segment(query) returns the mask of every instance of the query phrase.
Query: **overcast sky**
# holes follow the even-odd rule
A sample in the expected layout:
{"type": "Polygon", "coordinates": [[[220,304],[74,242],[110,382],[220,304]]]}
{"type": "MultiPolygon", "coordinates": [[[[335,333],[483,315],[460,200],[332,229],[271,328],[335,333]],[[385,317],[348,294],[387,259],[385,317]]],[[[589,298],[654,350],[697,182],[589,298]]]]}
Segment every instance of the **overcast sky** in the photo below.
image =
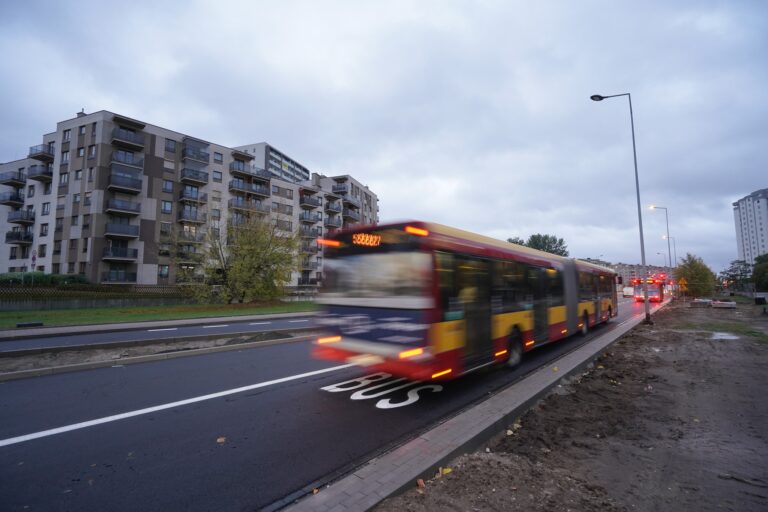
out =
{"type": "Polygon", "coordinates": [[[664,211],[647,209],[651,203],[669,207],[670,231],[681,259],[687,251],[701,257],[717,273],[737,257],[732,202],[768,185],[768,1],[645,1],[280,1],[114,2],[68,1],[0,3],[0,162],[21,158],[61,121],[80,111],[108,110],[230,147],[265,140],[317,173],[353,175],[379,195],[381,221],[411,218],[438,222],[503,239],[543,232],[564,238],[572,256],[638,264],[640,253],[629,108],[626,96],[593,103],[589,95],[632,93],[647,262],[660,266],[666,249],[664,211]]]}

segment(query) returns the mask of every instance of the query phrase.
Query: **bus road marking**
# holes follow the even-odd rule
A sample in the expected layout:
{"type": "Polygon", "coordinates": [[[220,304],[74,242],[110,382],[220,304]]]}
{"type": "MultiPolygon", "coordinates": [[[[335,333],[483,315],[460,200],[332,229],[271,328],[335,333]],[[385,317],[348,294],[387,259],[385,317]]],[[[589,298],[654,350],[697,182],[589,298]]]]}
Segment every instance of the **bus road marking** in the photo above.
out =
{"type": "Polygon", "coordinates": [[[391,398],[382,398],[376,402],[375,407],[379,409],[392,409],[406,406],[417,402],[420,398],[419,391],[429,391],[436,393],[443,390],[443,386],[436,384],[429,384],[417,381],[408,381],[403,378],[391,379],[392,375],[384,372],[379,372],[369,375],[322,387],[321,390],[333,393],[354,391],[349,398],[354,401],[376,398],[412,387],[407,391],[405,400],[395,401],[391,398]],[[382,389],[382,391],[371,392],[382,389]]]}
{"type": "Polygon", "coordinates": [[[270,386],[286,382],[331,372],[351,367],[351,363],[323,369],[259,383],[187,399],[114,415],[28,434],[6,439],[0,439],[0,447],[7,446],[23,442],[55,435],[67,432],[147,414],[203,401],[270,386]]]}

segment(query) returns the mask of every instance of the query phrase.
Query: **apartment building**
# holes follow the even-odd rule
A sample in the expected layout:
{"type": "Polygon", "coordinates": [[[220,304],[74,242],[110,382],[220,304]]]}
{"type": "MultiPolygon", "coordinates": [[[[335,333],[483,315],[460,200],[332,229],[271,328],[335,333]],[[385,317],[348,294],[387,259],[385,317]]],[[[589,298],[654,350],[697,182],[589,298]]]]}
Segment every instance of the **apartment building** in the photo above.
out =
{"type": "Polygon", "coordinates": [[[768,206],[768,188],[757,191],[733,203],[733,208],[737,242],[738,259],[753,265],[756,257],[768,253],[768,206]]]}
{"type": "Polygon", "coordinates": [[[236,149],[252,156],[254,160],[253,164],[271,173],[273,177],[294,183],[300,183],[309,180],[311,174],[308,169],[290,157],[265,142],[236,147],[236,149]]]}
{"type": "MultiPolygon", "coordinates": [[[[96,283],[174,284],[196,279],[200,270],[200,254],[209,232],[219,236],[229,223],[239,223],[248,215],[265,215],[274,220],[283,231],[298,233],[301,239],[300,269],[292,274],[290,286],[315,287],[322,276],[322,250],[315,241],[326,231],[362,222],[377,223],[378,199],[372,192],[348,175],[332,178],[316,175],[306,180],[285,180],[256,164],[257,154],[224,146],[106,111],[89,114],[80,113],[74,118],[58,123],[55,131],[43,136],[42,144],[31,147],[27,159],[0,164],[0,229],[5,235],[6,245],[0,252],[0,272],[35,270],[59,274],[79,274],[96,283]],[[365,201],[343,201],[353,191],[332,190],[336,183],[354,183],[354,192],[365,201]]],[[[306,169],[283,154],[284,160],[293,162],[299,178],[306,169]]],[[[265,143],[248,146],[264,148],[267,156],[271,146],[265,143]]]]}

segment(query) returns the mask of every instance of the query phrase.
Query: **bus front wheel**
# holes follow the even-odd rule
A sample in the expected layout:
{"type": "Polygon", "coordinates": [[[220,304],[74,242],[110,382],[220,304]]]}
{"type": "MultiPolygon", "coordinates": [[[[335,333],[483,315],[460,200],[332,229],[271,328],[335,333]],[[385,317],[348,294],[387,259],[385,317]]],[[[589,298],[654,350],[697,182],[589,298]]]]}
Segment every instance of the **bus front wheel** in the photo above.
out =
{"type": "Polygon", "coordinates": [[[515,328],[509,338],[508,346],[509,356],[506,363],[507,367],[512,368],[516,368],[522,362],[523,348],[522,336],[519,330],[515,328]]]}

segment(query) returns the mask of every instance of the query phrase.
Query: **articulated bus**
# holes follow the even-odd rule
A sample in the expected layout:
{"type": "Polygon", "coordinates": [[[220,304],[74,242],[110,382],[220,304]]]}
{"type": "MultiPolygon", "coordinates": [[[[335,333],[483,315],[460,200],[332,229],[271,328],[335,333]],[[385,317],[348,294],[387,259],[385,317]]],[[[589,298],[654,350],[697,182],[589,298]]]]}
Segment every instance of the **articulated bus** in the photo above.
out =
{"type": "Polygon", "coordinates": [[[387,225],[363,226],[337,232],[317,242],[325,248],[324,277],[318,300],[326,310],[316,320],[322,332],[313,345],[313,356],[327,360],[347,362],[415,380],[448,380],[492,364],[517,366],[525,352],[577,333],[586,334],[590,327],[609,320],[617,314],[616,275],[611,269],[559,256],[437,224],[414,221],[387,225]]]}
{"type": "MultiPolygon", "coordinates": [[[[645,280],[648,291],[648,298],[649,302],[663,302],[664,298],[664,293],[665,279],[661,279],[653,276],[645,280]]],[[[643,287],[643,279],[633,279],[632,282],[634,286],[634,296],[636,302],[645,302],[645,297],[643,287]]]]}

